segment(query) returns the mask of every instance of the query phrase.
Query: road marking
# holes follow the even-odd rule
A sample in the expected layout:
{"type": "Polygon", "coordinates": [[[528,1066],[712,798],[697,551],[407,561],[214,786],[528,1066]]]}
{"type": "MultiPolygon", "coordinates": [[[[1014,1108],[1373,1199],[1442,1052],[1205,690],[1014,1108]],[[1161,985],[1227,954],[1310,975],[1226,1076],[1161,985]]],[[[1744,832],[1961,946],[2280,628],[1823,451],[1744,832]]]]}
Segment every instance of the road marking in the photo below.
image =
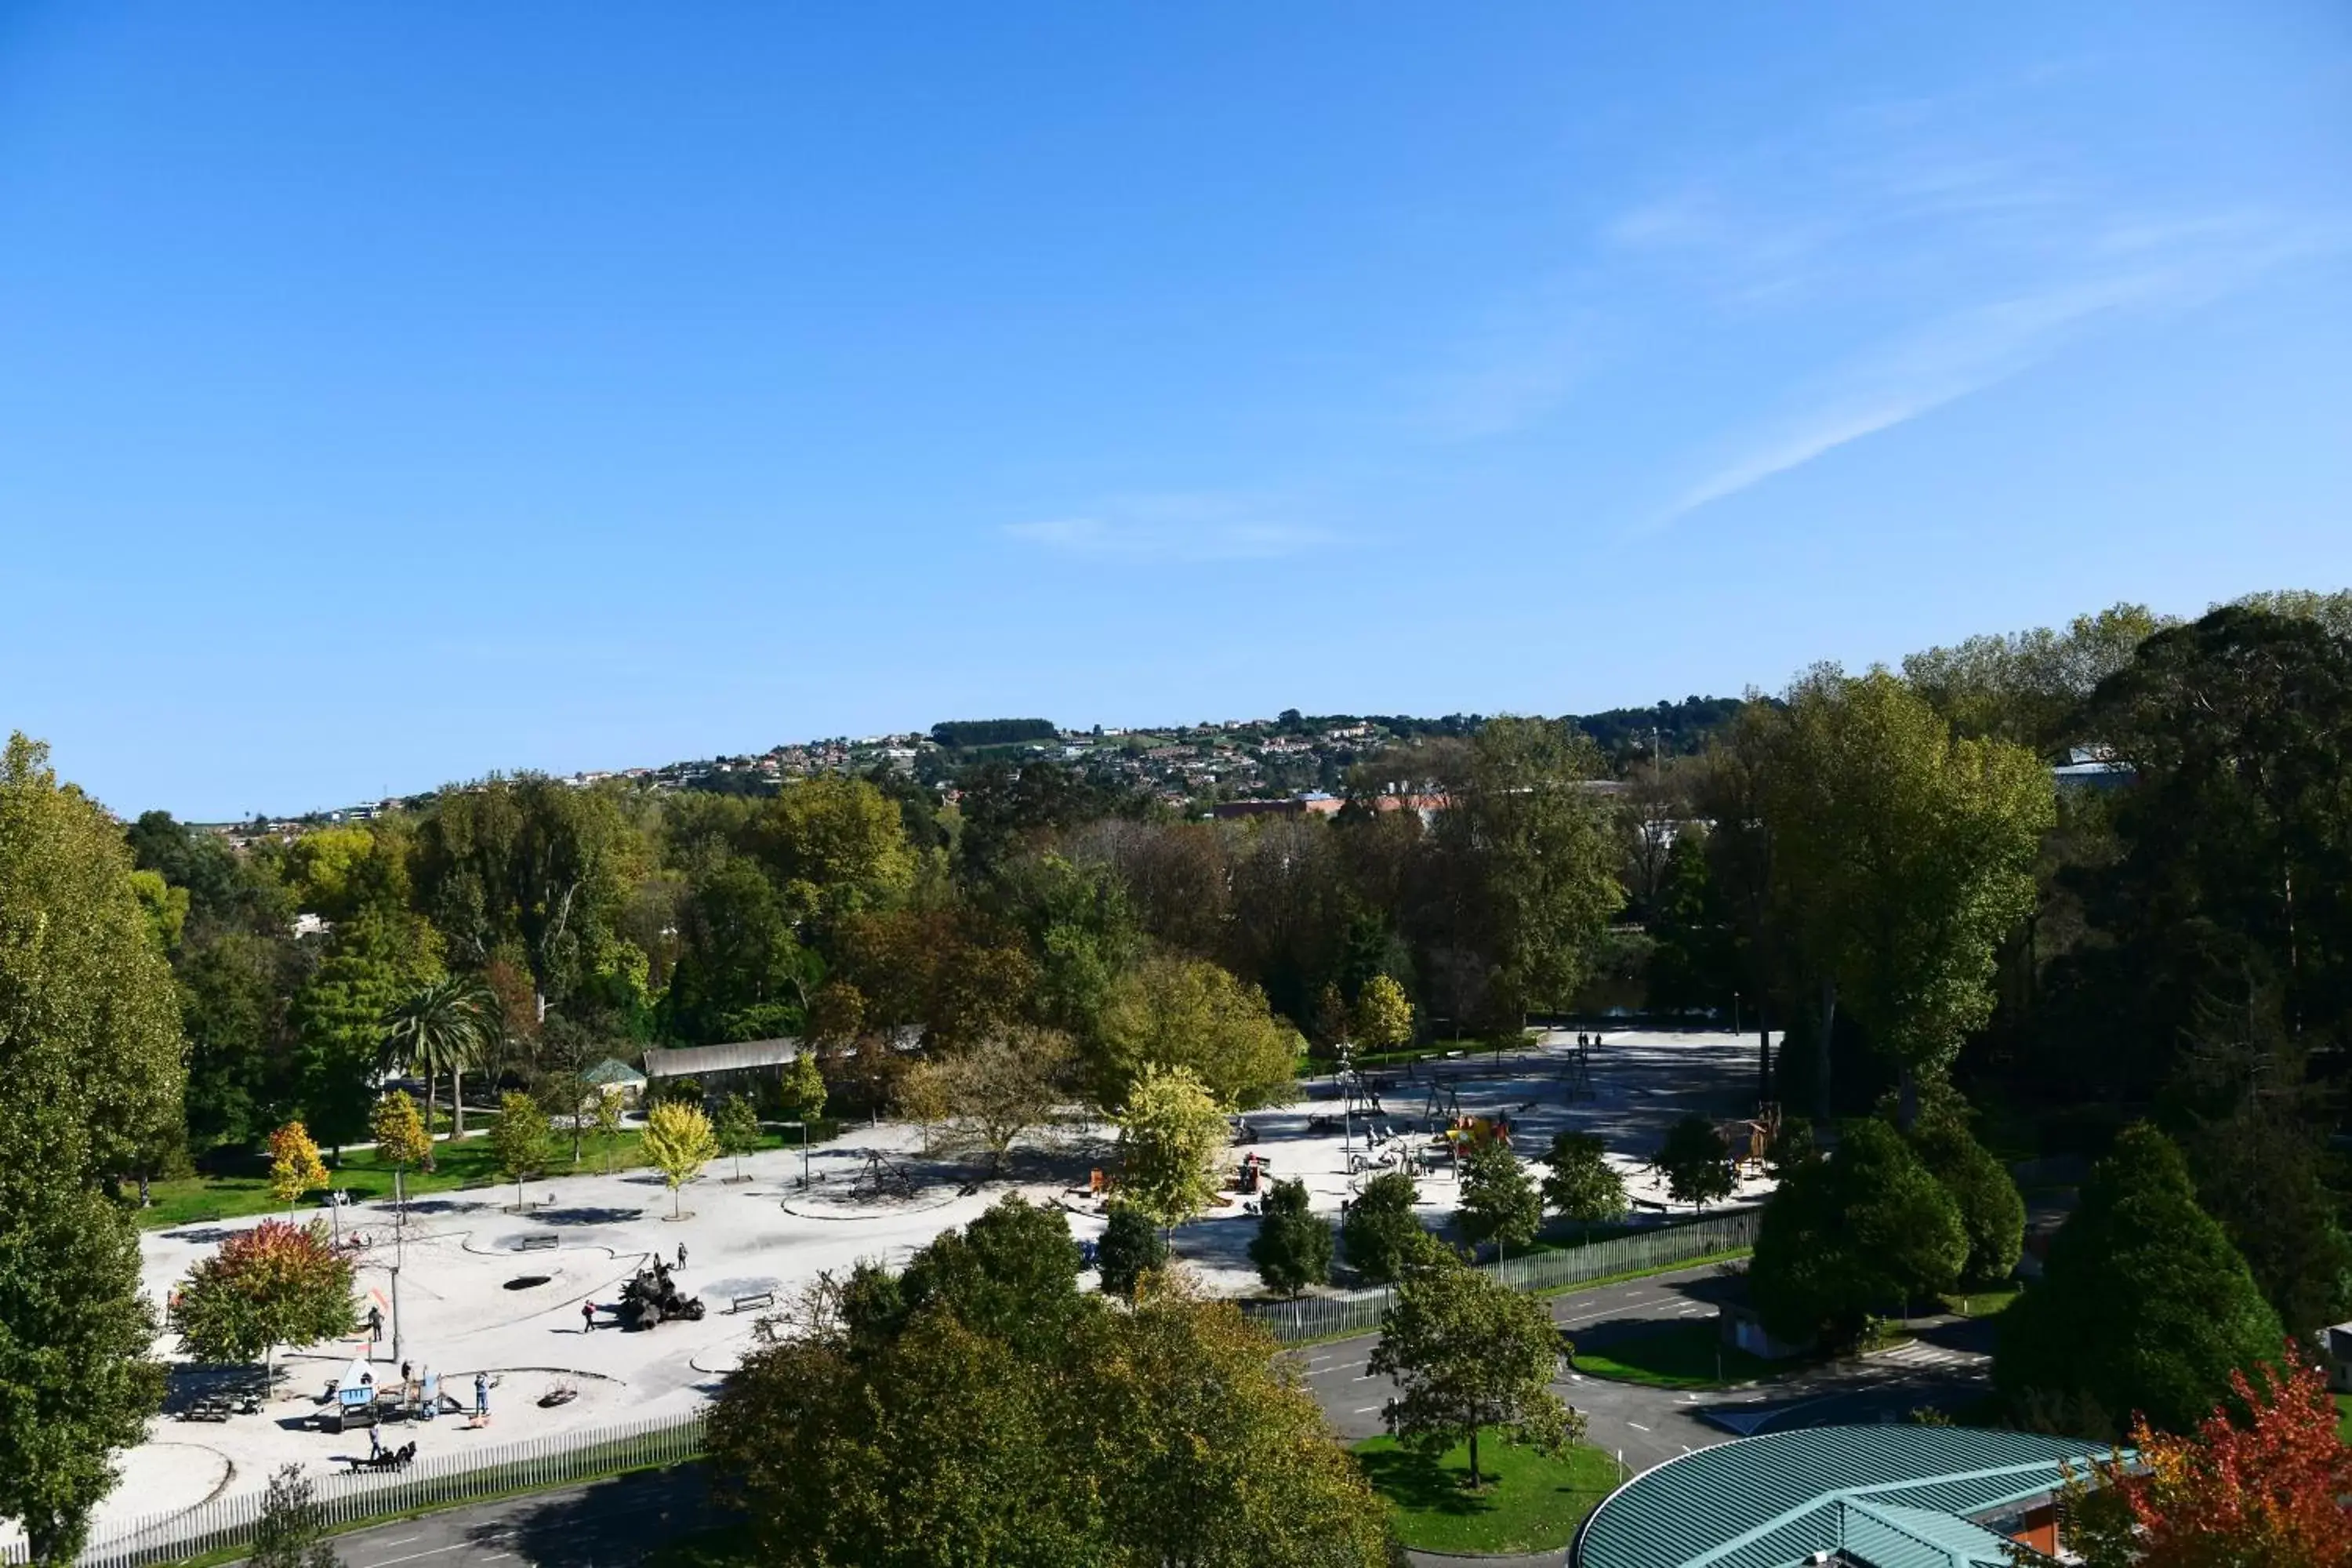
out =
{"type": "Polygon", "coordinates": [[[1367,1373],[1354,1376],[1353,1381],[1368,1381],[1380,1374],[1367,1373]]]}
{"type": "Polygon", "coordinates": [[[1352,1413],[1357,1415],[1379,1412],[1384,1407],[1381,1405],[1360,1407],[1352,1413]]]}
{"type": "Polygon", "coordinates": [[[1639,1423],[1627,1421],[1626,1425],[1633,1429],[1647,1433],[1651,1428],[1639,1423]]]}
{"type": "Polygon", "coordinates": [[[470,1543],[462,1542],[404,1556],[383,1560],[363,1566],[365,1568],[391,1568],[394,1564],[467,1549],[470,1543]]]}
{"type": "Polygon", "coordinates": [[[378,1543],[387,1547],[408,1544],[425,1538],[421,1533],[415,1535],[378,1543]]]}

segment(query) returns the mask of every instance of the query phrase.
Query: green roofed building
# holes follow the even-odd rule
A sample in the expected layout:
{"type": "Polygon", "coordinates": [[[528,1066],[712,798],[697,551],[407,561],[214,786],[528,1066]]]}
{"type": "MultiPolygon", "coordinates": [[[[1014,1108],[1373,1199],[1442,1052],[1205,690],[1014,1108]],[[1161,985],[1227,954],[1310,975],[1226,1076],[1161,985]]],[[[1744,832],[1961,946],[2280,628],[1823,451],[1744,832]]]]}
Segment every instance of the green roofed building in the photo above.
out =
{"type": "Polygon", "coordinates": [[[2079,1441],[2017,1432],[1904,1425],[1820,1428],[1752,1437],[1690,1453],[1635,1478],[1603,1500],[1580,1530],[1569,1559],[1575,1568],[2007,1568],[2011,1542],[2056,1551],[2054,1498],[2069,1465],[2079,1474],[2109,1450],[2079,1441]]]}

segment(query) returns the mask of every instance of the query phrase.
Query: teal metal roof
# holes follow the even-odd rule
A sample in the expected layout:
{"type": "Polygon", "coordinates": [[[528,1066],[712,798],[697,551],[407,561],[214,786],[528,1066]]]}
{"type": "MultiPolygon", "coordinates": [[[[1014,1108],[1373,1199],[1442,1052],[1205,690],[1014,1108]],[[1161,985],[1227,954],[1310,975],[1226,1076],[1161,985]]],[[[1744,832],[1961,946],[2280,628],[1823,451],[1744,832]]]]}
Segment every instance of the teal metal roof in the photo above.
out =
{"type": "Polygon", "coordinates": [[[588,1085],[599,1087],[609,1084],[641,1085],[646,1081],[645,1075],[617,1058],[606,1058],[583,1074],[583,1081],[588,1085]]]}
{"type": "Polygon", "coordinates": [[[1970,1568],[1969,1552],[1995,1538],[1954,1518],[2054,1490],[2065,1463],[2083,1469],[2087,1456],[2106,1453],[2081,1442],[2016,1432],[1903,1425],[1819,1428],[1747,1438],[1688,1454],[1635,1478],[1603,1501],[1580,1530],[1570,1557],[1577,1568],[1786,1568],[1816,1552],[1855,1548],[1843,1539],[1850,1504],[1868,1510],[1864,1529],[1880,1531],[1882,1550],[1916,1552],[1873,1568],[1970,1568]],[[1969,1532],[1924,1536],[1914,1515],[1935,1514],[1969,1532]]]}
{"type": "Polygon", "coordinates": [[[2008,1568],[2010,1562],[2002,1537],[1948,1513],[1847,1500],[1832,1504],[1839,1511],[1839,1545],[1874,1568],[2008,1568]]]}

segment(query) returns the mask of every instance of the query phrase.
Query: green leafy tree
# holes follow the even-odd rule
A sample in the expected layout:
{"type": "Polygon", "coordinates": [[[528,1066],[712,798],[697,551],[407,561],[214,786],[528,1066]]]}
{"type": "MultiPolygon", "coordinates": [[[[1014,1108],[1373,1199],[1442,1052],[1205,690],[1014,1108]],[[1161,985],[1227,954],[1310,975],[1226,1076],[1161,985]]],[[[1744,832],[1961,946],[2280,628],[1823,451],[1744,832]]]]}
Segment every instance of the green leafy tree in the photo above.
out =
{"type": "Polygon", "coordinates": [[[112,1452],[138,1444],[163,1391],[161,1372],[148,1355],[154,1322],[140,1294],[137,1237],[125,1210],[97,1189],[112,1176],[140,1168],[145,1148],[177,1127],[183,1077],[179,997],[130,879],[131,858],[118,826],[79,789],[58,784],[43,747],[15,734],[0,752],[0,1515],[23,1524],[36,1562],[68,1563],[81,1546],[90,1511],[115,1484],[112,1452]]]}
{"type": "Polygon", "coordinates": [[[824,776],[792,784],[761,805],[749,826],[746,845],[779,886],[787,909],[803,917],[821,911],[835,915],[893,899],[912,885],[916,860],[908,844],[898,806],[866,779],[824,776]]]}
{"type": "Polygon", "coordinates": [[[1310,1285],[1327,1283],[1333,1252],[1330,1224],[1312,1213],[1310,1196],[1303,1181],[1275,1182],[1264,1198],[1257,1234],[1249,1245],[1248,1255],[1267,1288],[1294,1298],[1310,1285]]]}
{"type": "Polygon", "coordinates": [[[185,1109],[188,1141],[198,1151],[252,1147],[293,1110],[298,1087],[289,1069],[297,1047],[288,1000],[300,989],[310,961],[302,947],[275,929],[263,932],[205,923],[189,934],[176,961],[182,1023],[189,1046],[185,1109]]]}
{"type": "Polygon", "coordinates": [[[1501,1248],[1525,1247],[1534,1237],[1541,1224],[1541,1197],[1515,1152],[1497,1137],[1475,1140],[1462,1160],[1456,1217],[1464,1234],[1475,1243],[1495,1241],[1501,1248]]]}
{"type": "Polygon", "coordinates": [[[504,952],[526,967],[530,986],[559,1004],[613,972],[627,901],[646,848],[625,813],[627,792],[616,786],[579,788],[544,775],[525,773],[446,790],[425,815],[414,837],[415,904],[442,932],[452,966],[478,971],[504,952]]]}
{"type": "Polygon", "coordinates": [[[299,1464],[282,1466],[271,1475],[247,1561],[250,1568],[338,1568],[340,1560],[327,1537],[327,1520],[316,1499],[314,1483],[304,1474],[299,1464]]]}
{"type": "Polygon", "coordinates": [[[1953,1199],[1969,1241],[1960,1279],[1969,1283],[1990,1284],[2009,1278],[2021,1255],[2025,1215],[2022,1198],[2008,1170],[1975,1140],[1963,1121],[1949,1116],[1919,1121],[1911,1140],[1919,1158],[1953,1199]]]}
{"type": "Polygon", "coordinates": [[[268,1219],[226,1238],[212,1257],[198,1261],[177,1290],[169,1321],[185,1352],[203,1362],[265,1362],[277,1345],[302,1346],[349,1332],[354,1322],[353,1265],[331,1246],[323,1225],[268,1219]]]}
{"type": "Polygon", "coordinates": [[[1563,1131],[1557,1133],[1543,1161],[1548,1172],[1542,1182],[1542,1200],[1557,1214],[1583,1226],[1622,1219],[1631,1207],[1622,1175],[1605,1157],[1605,1144],[1599,1136],[1563,1131]]]}
{"type": "Polygon", "coordinates": [[[524,1183],[528,1177],[544,1173],[552,1157],[552,1129],[547,1113],[533,1096],[521,1091],[509,1091],[501,1096],[499,1117],[491,1131],[491,1144],[501,1173],[517,1183],[517,1212],[524,1206],[524,1183]]]}
{"type": "Polygon", "coordinates": [[[1386,1562],[1381,1510],[1354,1465],[1331,1440],[1310,1400],[1275,1367],[1272,1342],[1231,1306],[1156,1290],[1127,1310],[1075,1291],[1076,1254],[1058,1215],[1012,1202],[926,1247],[902,1278],[866,1266],[845,1280],[824,1280],[793,1311],[793,1331],[755,1347],[721,1394],[712,1418],[712,1462],[745,1515],[761,1559],[914,1564],[938,1562],[940,1542],[953,1542],[959,1561],[1013,1563],[1314,1563],[1334,1568],[1376,1568],[1386,1562]]]}
{"type": "Polygon", "coordinates": [[[1223,1161],[1231,1137],[1226,1113],[1196,1075],[1187,1068],[1166,1069],[1145,1066],[1118,1115],[1121,1197],[1168,1230],[1207,1207],[1220,1188],[1223,1161]]]}
{"type": "Polygon", "coordinates": [[[822,962],[798,940],[785,897],[753,859],[731,855],[698,872],[678,913],[677,963],[662,1004],[665,1025],[677,1037],[692,1041],[719,1041],[804,1035],[810,997],[824,977],[822,962]]]}
{"type": "Polygon", "coordinates": [[[1342,1224],[1341,1236],[1349,1262],[1360,1276],[1371,1282],[1391,1282],[1401,1278],[1426,1244],[1428,1234],[1414,1213],[1419,1192],[1412,1177],[1391,1171],[1370,1178],[1349,1206],[1342,1224]]]}
{"type": "Polygon", "coordinates": [[[1461,751],[1449,753],[1436,769],[1444,804],[1430,830],[1440,893],[1431,913],[1438,944],[1451,958],[1436,966],[1454,995],[1453,1015],[1496,1030],[1517,1030],[1530,1006],[1567,1004],[1590,971],[1610,916],[1622,901],[1617,851],[1606,808],[1583,784],[1602,768],[1598,752],[1572,725],[1538,719],[1490,719],[1461,751]]]}
{"type": "Polygon", "coordinates": [[[2075,616],[2063,632],[2042,627],[2014,635],[1973,637],[1952,647],[1937,647],[1904,658],[1902,669],[1906,680],[1963,734],[1996,738],[2043,754],[2065,743],[2084,703],[2102,680],[2130,664],[2140,644],[2168,623],[2143,605],[2120,603],[2101,612],[2075,616]]]}
{"type": "Polygon", "coordinates": [[[1871,1315],[1899,1310],[1907,1300],[1951,1288],[1968,1257],[1969,1239],[1954,1200],[1896,1132],[1882,1121],[1850,1122],[1832,1155],[1791,1171],[1766,1206],[1748,1274],[1749,1291],[1768,1328],[1780,1339],[1798,1343],[1820,1336],[1837,1345],[1858,1341],[1871,1315]]]}
{"type": "Polygon", "coordinates": [[[1545,1305],[1444,1254],[1436,1254],[1408,1274],[1381,1320],[1381,1336],[1366,1366],[1369,1374],[1393,1376],[1402,1393],[1387,1406],[1389,1427],[1404,1444],[1417,1450],[1436,1455],[1467,1440],[1471,1487],[1483,1485],[1478,1447],[1483,1430],[1500,1426],[1509,1439],[1553,1455],[1583,1437],[1584,1419],[1549,1392],[1565,1344],[1545,1305]]]}
{"type": "Polygon", "coordinates": [[[1959,737],[1928,701],[1883,668],[1855,679],[1824,668],[1795,687],[1769,773],[1764,805],[1772,830],[1772,864],[1785,906],[1793,912],[1804,964],[1821,991],[1814,1070],[1817,1121],[1831,1117],[1829,1052],[1838,1007],[1845,1005],[1901,1075],[1903,1124],[1915,1115],[1916,1081],[1944,1072],[1965,1037],[1990,1017],[1999,945],[2034,906],[2033,867],[2042,837],[2056,821],[2053,783],[2033,752],[2003,742],[1959,737]]]}
{"type": "MultiPolygon", "coordinates": [[[[477,977],[444,975],[433,978],[407,992],[385,1009],[381,1019],[380,1058],[384,1065],[422,1074],[426,1085],[425,1124],[430,1131],[434,1088],[444,1073],[450,1079],[454,1136],[464,1136],[462,1074],[488,1056],[498,1025],[496,996],[477,977]]],[[[434,1168],[429,1152],[425,1168],[434,1168]]]]}
{"type": "Polygon", "coordinates": [[[592,1101],[592,1112],[603,1155],[605,1173],[610,1174],[614,1149],[623,1123],[624,1109],[620,1095],[600,1088],[592,1101]]]}
{"type": "Polygon", "coordinates": [[[384,1041],[387,1013],[410,994],[438,977],[437,940],[425,923],[394,905],[370,903],[336,927],[322,956],[290,1005],[297,1039],[299,1094],[305,1120],[325,1144],[337,1147],[364,1139],[384,1041]]]}
{"type": "Polygon", "coordinates": [[[1367,981],[1353,1010],[1356,1040],[1372,1051],[1396,1049],[1411,1043],[1414,1024],[1413,1010],[1402,986],[1390,975],[1380,973],[1367,981]]]}
{"type": "Polygon", "coordinates": [[[1070,1470],[1099,1491],[1108,1562],[1142,1563],[1316,1564],[1319,1568],[1370,1568],[1390,1563],[1385,1511],[1355,1462],[1336,1442],[1311,1397],[1277,1369],[1272,1339],[1230,1302],[1198,1301],[1163,1291],[1152,1293],[1132,1311],[1095,1313],[1084,1319],[1068,1353],[1076,1458],[1070,1470]]]}
{"type": "Polygon", "coordinates": [[[793,1120],[813,1122],[823,1116],[829,1093],[823,1072],[814,1052],[803,1051],[796,1055],[786,1070],[783,1085],[783,1099],[793,1120]]]}
{"type": "Polygon", "coordinates": [[[674,1100],[653,1105],[646,1113],[643,1144],[648,1159],[661,1172],[673,1194],[673,1218],[680,1217],[678,1191],[718,1153],[718,1142],[709,1121],[699,1107],[674,1100]]]}
{"type": "Polygon", "coordinates": [[[1208,961],[1164,957],[1150,960],[1118,979],[1104,1007],[1090,1066],[1095,1092],[1103,1105],[1118,1105],[1148,1068],[1188,1070],[1227,1107],[1243,1110],[1289,1100],[1303,1043],[1296,1031],[1269,1011],[1264,993],[1208,961]]]}
{"type": "Polygon", "coordinates": [[[1043,1354],[1060,1343],[1087,1304],[1076,1288],[1083,1262],[1063,1211],[1050,1205],[1030,1205],[1017,1194],[1007,1194],[961,1231],[946,1231],[915,1254],[897,1285],[901,1310],[890,1321],[897,1326],[931,1310],[949,1312],[968,1328],[1031,1355],[1043,1354]]]}
{"type": "Polygon", "coordinates": [[[146,1440],[146,1419],[163,1403],[163,1369],[150,1357],[156,1323],[141,1293],[138,1239],[122,1206],[93,1190],[68,1185],[37,1203],[21,1201],[0,1212],[0,1516],[16,1519],[26,1531],[35,1562],[62,1567],[74,1562],[91,1510],[113,1489],[119,1476],[112,1457],[146,1440]]]}
{"type": "Polygon", "coordinates": [[[713,1125],[719,1154],[735,1160],[736,1180],[742,1181],[741,1158],[743,1154],[757,1151],[762,1137],[757,1111],[749,1097],[739,1093],[730,1095],[722,1102],[713,1125]]]}
{"type": "Polygon", "coordinates": [[[380,1156],[394,1165],[396,1199],[405,1205],[404,1178],[408,1168],[423,1163],[432,1152],[432,1142],[425,1131],[415,1100],[403,1091],[394,1090],[380,1098],[371,1118],[371,1128],[380,1156]]]}
{"type": "Polygon", "coordinates": [[[1158,1228],[1150,1217],[1129,1204],[1115,1201],[1107,1209],[1105,1230],[1097,1244],[1097,1264],[1103,1291],[1132,1300],[1142,1277],[1165,1266],[1168,1250],[1158,1228]]]}
{"type": "Polygon", "coordinates": [[[940,1085],[957,1142],[986,1152],[990,1174],[1002,1173],[1013,1144],[1027,1131],[1051,1121],[1059,1099],[1058,1085],[1071,1054],[1068,1041],[1055,1031],[1016,1027],[1000,1033],[946,1059],[940,1067],[940,1085]]]}
{"type": "Polygon", "coordinates": [[[2124,1131],[2082,1189],[2081,1202],[2053,1240],[2042,1281],[2003,1314],[1994,1363],[1995,1386],[2019,1408],[2065,1406],[2086,1427],[2117,1432],[2136,1411],[2162,1431],[2184,1432],[2231,1394],[2230,1373],[2276,1361],[2284,1334],[2279,1321],[2217,1222],[2198,1206],[2185,1162],[2177,1147],[2154,1128],[2140,1123],[2124,1131]]]}
{"type": "Polygon", "coordinates": [[[1736,1190],[1730,1152],[1719,1129],[1708,1120],[1693,1112],[1672,1124],[1649,1166],[1665,1180],[1671,1199],[1700,1205],[1727,1198],[1736,1190]]]}

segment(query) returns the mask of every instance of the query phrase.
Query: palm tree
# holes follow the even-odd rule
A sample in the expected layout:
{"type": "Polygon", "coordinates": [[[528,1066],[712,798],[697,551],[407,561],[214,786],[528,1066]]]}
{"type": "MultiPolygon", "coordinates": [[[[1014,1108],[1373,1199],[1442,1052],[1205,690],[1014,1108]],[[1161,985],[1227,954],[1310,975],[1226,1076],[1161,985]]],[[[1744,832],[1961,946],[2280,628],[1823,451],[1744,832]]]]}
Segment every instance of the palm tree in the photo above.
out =
{"type": "MultiPolygon", "coordinates": [[[[383,1060],[388,1068],[403,1068],[423,1074],[426,1086],[426,1123],[429,1135],[434,1086],[444,1070],[450,1074],[454,1137],[463,1134],[462,1071],[477,1063],[491,1043],[498,1026],[496,997],[478,977],[452,975],[430,982],[388,1010],[383,1018],[383,1060]]],[[[429,1152],[425,1167],[434,1165],[429,1152]]]]}

